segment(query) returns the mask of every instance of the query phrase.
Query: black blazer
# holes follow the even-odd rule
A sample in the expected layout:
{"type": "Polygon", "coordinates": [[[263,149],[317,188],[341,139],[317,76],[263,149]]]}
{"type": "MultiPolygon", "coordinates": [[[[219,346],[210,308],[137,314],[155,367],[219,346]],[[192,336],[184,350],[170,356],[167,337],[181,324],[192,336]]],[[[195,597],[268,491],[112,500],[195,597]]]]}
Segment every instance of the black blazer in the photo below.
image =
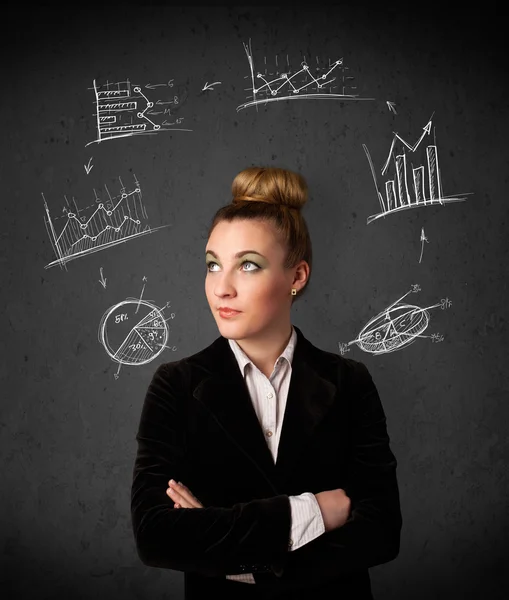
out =
{"type": "Polygon", "coordinates": [[[210,596],[208,583],[253,587],[246,583],[230,582],[224,575],[253,572],[259,590],[264,590],[264,598],[297,598],[297,590],[305,589],[305,595],[318,592],[324,597],[348,599],[371,598],[368,568],[393,560],[399,553],[402,520],[396,470],[398,464],[389,444],[384,411],[372,378],[364,364],[317,348],[295,327],[297,334],[290,384],[276,464],[271,454],[258,421],[246,385],[227,339],[221,336],[204,350],[178,361],[162,364],[156,371],[146,394],[136,437],[138,448],[134,466],[131,499],[132,523],[138,556],[145,565],[186,572],[186,600],[202,600],[210,596]],[[343,487],[352,502],[351,518],[343,527],[327,532],[297,550],[289,551],[291,512],[288,496],[309,492],[315,493],[343,487]],[[166,492],[170,478],[184,482],[205,507],[200,509],[175,509],[166,492]]]}

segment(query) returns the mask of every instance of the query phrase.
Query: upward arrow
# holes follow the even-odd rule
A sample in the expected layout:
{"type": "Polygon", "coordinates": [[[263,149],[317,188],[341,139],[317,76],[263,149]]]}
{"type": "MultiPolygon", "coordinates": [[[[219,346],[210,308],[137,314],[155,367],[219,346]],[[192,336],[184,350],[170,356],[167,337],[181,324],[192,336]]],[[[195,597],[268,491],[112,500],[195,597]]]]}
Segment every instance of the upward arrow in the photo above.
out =
{"type": "Polygon", "coordinates": [[[395,107],[395,103],[390,101],[386,101],[386,103],[390,111],[391,111],[395,114],[397,114],[397,113],[394,107],[395,107]]]}
{"type": "Polygon", "coordinates": [[[384,175],[386,171],[395,145],[396,139],[398,139],[412,152],[414,152],[420,144],[424,137],[430,133],[432,122],[431,118],[430,120],[423,129],[423,132],[415,144],[413,145],[408,144],[399,134],[395,133],[393,138],[387,159],[381,171],[382,174],[384,175]]]}
{"type": "Polygon", "coordinates": [[[421,240],[421,252],[420,256],[419,263],[421,263],[423,253],[424,243],[425,242],[429,243],[424,231],[424,228],[422,228],[421,231],[420,242],[421,240]]]}

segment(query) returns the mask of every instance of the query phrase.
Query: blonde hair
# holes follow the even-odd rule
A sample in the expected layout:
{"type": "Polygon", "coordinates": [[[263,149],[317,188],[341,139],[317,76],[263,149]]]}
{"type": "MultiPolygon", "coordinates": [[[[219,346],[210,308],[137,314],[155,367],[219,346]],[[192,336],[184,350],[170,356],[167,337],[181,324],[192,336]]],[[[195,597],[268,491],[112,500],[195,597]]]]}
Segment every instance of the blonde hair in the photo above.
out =
{"type": "Polygon", "coordinates": [[[283,268],[293,268],[303,259],[309,264],[310,272],[306,285],[292,297],[292,302],[301,296],[307,287],[311,276],[312,258],[312,245],[307,225],[301,211],[308,198],[308,188],[306,180],[300,174],[286,169],[273,167],[249,167],[237,174],[232,183],[232,199],[231,203],[219,208],[213,218],[208,233],[208,238],[217,224],[222,221],[245,220],[261,220],[272,224],[280,241],[287,249],[287,253],[283,268]]]}

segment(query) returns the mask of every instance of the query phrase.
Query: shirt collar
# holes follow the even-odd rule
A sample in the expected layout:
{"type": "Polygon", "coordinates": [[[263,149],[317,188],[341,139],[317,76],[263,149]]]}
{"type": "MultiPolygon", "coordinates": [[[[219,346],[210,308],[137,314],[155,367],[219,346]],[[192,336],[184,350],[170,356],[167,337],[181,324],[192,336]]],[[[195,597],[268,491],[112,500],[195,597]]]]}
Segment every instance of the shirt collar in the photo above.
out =
{"type": "MultiPolygon", "coordinates": [[[[239,365],[241,371],[245,376],[245,369],[246,365],[250,364],[254,366],[252,362],[235,340],[228,339],[229,344],[239,365]]],[[[297,334],[295,329],[292,324],[292,334],[287,345],[276,361],[276,363],[282,361],[279,359],[285,359],[291,367],[297,339],[297,334]]]]}

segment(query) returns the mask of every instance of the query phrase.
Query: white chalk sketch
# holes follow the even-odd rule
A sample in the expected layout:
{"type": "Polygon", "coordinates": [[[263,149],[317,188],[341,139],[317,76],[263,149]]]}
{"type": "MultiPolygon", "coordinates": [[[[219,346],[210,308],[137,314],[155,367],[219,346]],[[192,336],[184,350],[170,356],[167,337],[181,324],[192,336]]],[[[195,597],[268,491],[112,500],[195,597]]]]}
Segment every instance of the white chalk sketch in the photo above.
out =
{"type": "Polygon", "coordinates": [[[166,131],[193,131],[183,127],[184,116],[177,116],[177,112],[182,100],[179,94],[167,91],[174,86],[173,80],[160,84],[135,85],[128,80],[112,83],[108,82],[98,87],[95,78],[91,89],[95,95],[97,138],[87,143],[85,147],[93,143],[98,143],[108,140],[138,135],[151,135],[166,131]]]}
{"type": "Polygon", "coordinates": [[[429,241],[425,234],[424,229],[423,227],[421,230],[420,242],[421,240],[421,251],[419,261],[419,263],[421,263],[423,254],[424,246],[424,242],[429,243],[429,241]]]}
{"type": "Polygon", "coordinates": [[[437,332],[430,335],[422,335],[428,326],[430,318],[429,311],[434,308],[440,308],[444,310],[450,307],[453,303],[446,297],[439,302],[424,308],[403,302],[407,295],[421,291],[420,285],[414,284],[411,290],[369,321],[362,329],[357,338],[347,343],[338,342],[340,354],[344,354],[350,350],[349,346],[355,343],[363,351],[376,355],[383,354],[396,351],[413,343],[420,338],[430,339],[435,343],[443,341],[445,337],[437,332]]]}
{"type": "Polygon", "coordinates": [[[448,203],[464,201],[471,192],[444,196],[442,185],[442,179],[438,159],[438,152],[435,133],[433,128],[433,143],[429,143],[429,137],[431,133],[432,120],[430,119],[417,141],[412,145],[407,142],[395,132],[388,155],[380,173],[385,176],[388,171],[390,164],[394,166],[394,177],[385,181],[385,196],[380,190],[372,160],[366,145],[362,145],[369,163],[381,209],[379,213],[367,217],[368,224],[377,219],[399,211],[438,204],[443,205],[448,203]],[[423,165],[415,166],[410,162],[410,173],[407,172],[409,168],[407,151],[414,154],[418,148],[424,149],[425,145],[425,152],[426,170],[423,165]]]}
{"type": "Polygon", "coordinates": [[[106,184],[100,196],[94,188],[95,203],[80,209],[73,197],[73,208],[65,195],[66,205],[61,216],[51,217],[46,199],[42,193],[46,215],[44,219],[48,234],[57,258],[45,266],[46,269],[56,265],[63,267],[70,261],[153,232],[168,226],[164,225],[159,227],[151,228],[149,224],[146,209],[143,203],[140,183],[134,175],[134,189],[127,190],[119,176],[120,188],[118,196],[111,196],[106,184]],[[89,215],[81,214],[88,211],[89,215]]]}
{"type": "Polygon", "coordinates": [[[99,281],[103,287],[105,290],[106,288],[107,282],[107,278],[104,277],[103,271],[103,267],[100,267],[100,271],[101,279],[97,281],[99,281]]]}
{"type": "Polygon", "coordinates": [[[84,165],[84,168],[87,175],[88,175],[94,166],[95,165],[91,165],[91,161],[93,160],[93,157],[90,157],[89,161],[87,165],[84,165]]]}
{"type": "Polygon", "coordinates": [[[103,346],[109,357],[119,365],[114,377],[118,379],[120,369],[122,365],[139,366],[149,363],[160,355],[165,348],[174,351],[178,348],[168,346],[169,330],[167,322],[175,317],[175,313],[171,313],[169,317],[165,319],[164,312],[170,305],[168,301],[164,307],[159,307],[152,301],[142,299],[145,283],[139,298],[129,298],[110,307],[104,314],[101,319],[98,330],[98,340],[103,346]]]}
{"type": "Polygon", "coordinates": [[[284,57],[275,56],[274,62],[268,66],[265,56],[263,69],[256,68],[251,47],[251,39],[248,44],[243,43],[250,70],[250,74],[245,77],[249,82],[247,101],[237,106],[237,112],[248,107],[275,101],[305,99],[368,100],[374,100],[374,98],[361,97],[354,91],[358,88],[353,83],[354,77],[349,74],[349,68],[345,66],[343,58],[321,62],[317,56],[308,61],[305,56],[291,64],[288,55],[284,57]]]}
{"type": "Polygon", "coordinates": [[[216,85],[219,85],[223,82],[217,81],[210,84],[207,82],[205,83],[203,89],[202,87],[202,91],[210,90],[214,90],[216,85]]]}
{"type": "Polygon", "coordinates": [[[396,116],[397,115],[397,111],[395,109],[395,103],[390,101],[386,101],[386,103],[388,107],[389,111],[393,112],[396,116]]]}

